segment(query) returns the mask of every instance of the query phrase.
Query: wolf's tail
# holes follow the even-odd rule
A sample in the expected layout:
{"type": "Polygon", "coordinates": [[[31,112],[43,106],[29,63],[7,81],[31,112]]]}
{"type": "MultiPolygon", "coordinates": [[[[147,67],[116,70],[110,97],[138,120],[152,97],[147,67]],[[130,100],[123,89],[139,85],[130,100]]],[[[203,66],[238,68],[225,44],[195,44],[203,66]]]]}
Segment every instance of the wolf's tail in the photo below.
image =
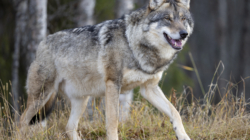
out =
{"type": "Polygon", "coordinates": [[[57,92],[53,92],[51,96],[47,102],[42,109],[41,108],[35,116],[34,115],[29,124],[31,125],[36,123],[37,122],[43,121],[44,119],[50,115],[54,107],[57,96],[57,92]]]}

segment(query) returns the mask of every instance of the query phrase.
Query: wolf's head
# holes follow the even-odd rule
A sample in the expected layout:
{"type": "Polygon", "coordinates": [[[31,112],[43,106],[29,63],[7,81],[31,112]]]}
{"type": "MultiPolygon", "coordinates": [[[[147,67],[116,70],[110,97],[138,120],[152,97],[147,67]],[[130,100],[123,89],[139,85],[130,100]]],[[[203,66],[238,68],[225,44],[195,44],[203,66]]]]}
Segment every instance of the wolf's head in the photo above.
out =
{"type": "Polygon", "coordinates": [[[150,44],[151,42],[153,46],[160,46],[177,51],[181,50],[183,46],[186,42],[188,37],[189,37],[193,30],[194,23],[189,10],[190,4],[190,0],[150,0],[146,10],[146,15],[142,18],[140,23],[142,27],[142,35],[150,44]]]}
{"type": "Polygon", "coordinates": [[[139,66],[144,72],[151,73],[155,73],[158,71],[165,70],[172,61],[176,56],[176,55],[183,47],[193,30],[194,24],[193,20],[189,11],[190,0],[150,0],[150,1],[147,7],[135,11],[130,14],[125,16],[126,30],[126,34],[127,40],[135,58],[136,58],[139,66]]]}

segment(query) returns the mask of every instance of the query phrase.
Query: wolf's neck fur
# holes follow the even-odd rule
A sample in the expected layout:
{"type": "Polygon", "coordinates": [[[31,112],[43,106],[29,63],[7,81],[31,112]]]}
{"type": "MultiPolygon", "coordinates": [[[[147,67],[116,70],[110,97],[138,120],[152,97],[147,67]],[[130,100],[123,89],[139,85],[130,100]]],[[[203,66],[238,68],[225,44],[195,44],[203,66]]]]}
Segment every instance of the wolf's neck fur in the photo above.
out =
{"type": "Polygon", "coordinates": [[[155,74],[161,71],[164,71],[174,59],[177,55],[177,53],[169,54],[169,58],[163,57],[162,53],[159,49],[159,47],[154,46],[148,39],[144,37],[147,32],[143,30],[143,26],[147,24],[145,18],[147,15],[149,11],[148,11],[147,7],[145,7],[138,10],[137,11],[125,16],[125,24],[127,24],[126,33],[125,33],[128,40],[129,46],[132,52],[137,64],[139,70],[143,71],[144,73],[151,74],[155,74]]]}
{"type": "Polygon", "coordinates": [[[148,13],[148,7],[146,6],[144,7],[143,7],[137,10],[132,12],[128,15],[125,15],[125,20],[126,24],[130,24],[134,25],[139,24],[142,20],[148,13]]]}

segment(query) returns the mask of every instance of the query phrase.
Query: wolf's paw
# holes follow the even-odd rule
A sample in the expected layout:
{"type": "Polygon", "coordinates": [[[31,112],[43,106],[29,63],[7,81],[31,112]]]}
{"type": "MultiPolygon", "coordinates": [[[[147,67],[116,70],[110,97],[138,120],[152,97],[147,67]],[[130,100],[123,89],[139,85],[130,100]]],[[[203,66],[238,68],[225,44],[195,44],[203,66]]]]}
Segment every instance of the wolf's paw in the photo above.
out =
{"type": "Polygon", "coordinates": [[[179,140],[191,140],[189,136],[186,134],[181,134],[177,136],[176,134],[176,138],[179,140]]]}
{"type": "Polygon", "coordinates": [[[172,125],[173,123],[173,128],[175,132],[176,136],[177,139],[180,140],[191,140],[189,136],[187,134],[182,124],[181,124],[177,122],[172,122],[171,120],[172,125]]]}

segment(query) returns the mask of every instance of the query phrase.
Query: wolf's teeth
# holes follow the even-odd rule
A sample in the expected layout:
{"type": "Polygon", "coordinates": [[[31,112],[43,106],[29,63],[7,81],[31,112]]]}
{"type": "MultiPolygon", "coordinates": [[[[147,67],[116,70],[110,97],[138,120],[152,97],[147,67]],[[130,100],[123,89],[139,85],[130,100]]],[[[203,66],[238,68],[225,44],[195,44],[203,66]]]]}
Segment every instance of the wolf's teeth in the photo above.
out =
{"type": "Polygon", "coordinates": [[[176,41],[174,45],[177,46],[176,43],[176,41]]]}
{"type": "Polygon", "coordinates": [[[170,40],[173,38],[169,37],[170,40]]]}

